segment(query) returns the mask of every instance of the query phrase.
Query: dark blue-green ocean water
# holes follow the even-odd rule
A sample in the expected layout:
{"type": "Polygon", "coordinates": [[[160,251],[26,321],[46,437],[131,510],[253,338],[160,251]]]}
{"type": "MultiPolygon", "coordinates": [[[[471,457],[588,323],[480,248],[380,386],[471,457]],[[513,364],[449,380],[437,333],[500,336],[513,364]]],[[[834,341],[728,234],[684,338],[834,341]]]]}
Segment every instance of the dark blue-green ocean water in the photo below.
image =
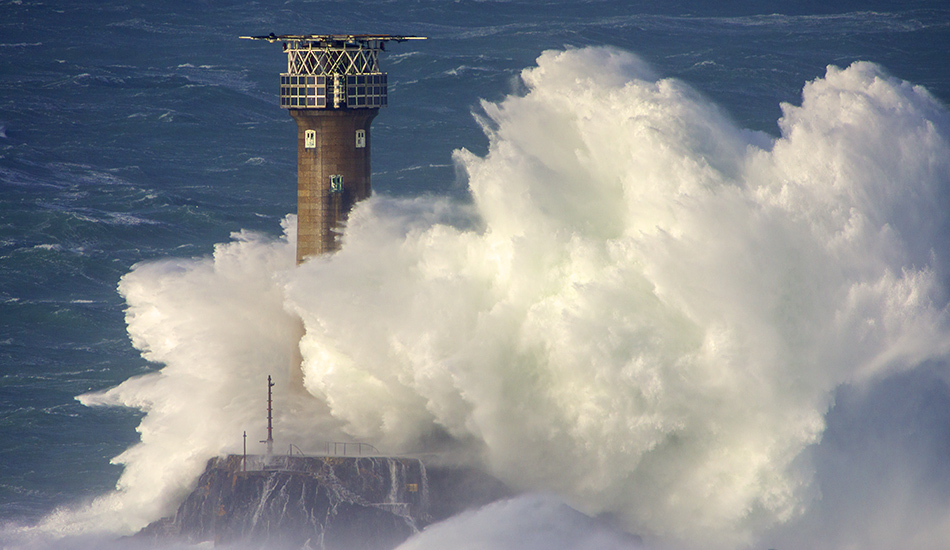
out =
{"type": "MultiPolygon", "coordinates": [[[[121,471],[108,461],[136,441],[137,411],[85,408],[73,398],[82,393],[109,388],[134,375],[154,370],[129,343],[117,281],[138,261],[174,256],[201,256],[242,228],[278,235],[280,219],[295,210],[295,126],[277,104],[277,76],[286,62],[278,46],[237,39],[243,34],[363,32],[428,36],[428,41],[390,45],[382,64],[390,76],[390,100],[373,125],[373,188],[390,196],[447,195],[464,200],[467,191],[452,165],[452,151],[462,147],[483,155],[488,142],[472,115],[482,99],[497,100],[520,89],[516,77],[546,49],[595,45],[615,46],[642,56],[658,74],[683,80],[718,105],[741,126],[777,135],[781,102],[799,103],[803,84],[824,74],[826,65],[865,60],[881,64],[891,75],[923,86],[944,103],[950,102],[950,7],[943,2],[708,2],[419,0],[243,2],[214,0],[146,2],[0,1],[0,520],[33,521],[59,505],[112,490],[121,471]]],[[[862,422],[867,406],[863,396],[845,392],[838,399],[854,406],[829,412],[829,432],[843,448],[884,437],[877,432],[899,424],[902,444],[919,445],[936,477],[950,478],[950,393],[936,368],[901,379],[896,392],[883,392],[875,423],[862,422]]]]}

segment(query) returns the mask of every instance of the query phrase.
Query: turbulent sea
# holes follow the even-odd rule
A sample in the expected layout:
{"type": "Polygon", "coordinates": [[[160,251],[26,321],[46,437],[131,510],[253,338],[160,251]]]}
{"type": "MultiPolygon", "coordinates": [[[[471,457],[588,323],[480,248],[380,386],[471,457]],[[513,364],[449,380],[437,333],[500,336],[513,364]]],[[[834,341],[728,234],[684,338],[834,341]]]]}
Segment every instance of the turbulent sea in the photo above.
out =
{"type": "Polygon", "coordinates": [[[478,464],[528,495],[451,519],[406,542],[405,548],[630,548],[723,548],[946,548],[950,533],[950,10],[943,2],[734,3],[597,1],[151,2],[1,0],[0,16],[0,548],[100,548],[173,511],[211,456],[240,452],[244,430],[252,442],[263,438],[265,377],[275,377],[277,444],[317,452],[328,441],[363,441],[389,453],[433,452],[478,464]],[[429,40],[389,45],[381,63],[390,81],[389,104],[373,122],[373,195],[352,213],[340,253],[294,267],[295,125],[277,104],[278,75],[287,65],[279,46],[237,37],[271,32],[417,34],[429,40]]]}

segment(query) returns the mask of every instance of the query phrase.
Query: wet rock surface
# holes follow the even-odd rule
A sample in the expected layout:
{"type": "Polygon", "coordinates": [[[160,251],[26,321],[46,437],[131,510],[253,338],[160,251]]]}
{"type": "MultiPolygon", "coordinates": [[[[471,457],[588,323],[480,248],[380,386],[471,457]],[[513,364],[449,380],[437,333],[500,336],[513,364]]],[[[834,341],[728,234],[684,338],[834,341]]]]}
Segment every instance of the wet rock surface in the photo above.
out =
{"type": "Polygon", "coordinates": [[[172,540],[194,543],[212,541],[216,544],[238,543],[265,546],[276,544],[294,547],[330,550],[353,548],[380,550],[393,548],[429,524],[449,517],[465,509],[482,505],[512,494],[501,482],[474,469],[427,465],[418,458],[375,457],[275,457],[265,464],[261,457],[249,457],[246,469],[241,456],[211,459],[196,487],[180,506],[174,516],[154,522],[141,531],[136,537],[159,541],[172,540]]]}

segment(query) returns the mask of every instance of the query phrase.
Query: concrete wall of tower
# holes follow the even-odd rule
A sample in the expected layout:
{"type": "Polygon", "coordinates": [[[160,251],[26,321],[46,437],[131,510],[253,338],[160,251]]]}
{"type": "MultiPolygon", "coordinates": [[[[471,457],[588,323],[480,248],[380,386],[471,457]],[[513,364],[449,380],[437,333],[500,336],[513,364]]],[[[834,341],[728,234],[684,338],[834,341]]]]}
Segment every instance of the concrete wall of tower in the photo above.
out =
{"type": "Polygon", "coordinates": [[[288,109],[298,126],[298,199],[297,264],[309,257],[339,250],[341,225],[356,202],[369,197],[371,193],[370,176],[370,124],[378,113],[378,108],[354,109],[288,109]],[[342,189],[336,192],[330,188],[332,176],[342,176],[342,189]],[[311,144],[307,143],[307,130],[315,133],[311,144]],[[364,138],[357,142],[357,133],[361,130],[364,138]]]}

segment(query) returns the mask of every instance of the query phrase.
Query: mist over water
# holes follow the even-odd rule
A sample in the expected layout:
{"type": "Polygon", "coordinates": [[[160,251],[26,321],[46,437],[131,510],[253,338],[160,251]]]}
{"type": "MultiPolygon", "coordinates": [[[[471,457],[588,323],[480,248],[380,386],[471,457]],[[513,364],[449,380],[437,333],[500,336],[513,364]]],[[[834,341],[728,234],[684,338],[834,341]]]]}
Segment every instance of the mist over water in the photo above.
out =
{"type": "MultiPolygon", "coordinates": [[[[655,547],[743,548],[760,544],[787,525],[814,530],[777,536],[819,547],[820,520],[809,515],[823,495],[811,451],[821,442],[836,390],[844,384],[856,387],[945,358],[948,351],[946,214],[950,181],[950,114],[923,89],[891,77],[875,64],[857,63],[805,84],[801,105],[783,105],[779,137],[740,129],[714,105],[679,81],[659,78],[633,54],[602,47],[545,52],[522,76],[524,92],[483,106],[478,116],[491,145],[485,157],[460,149],[454,157],[471,190],[471,205],[430,197],[407,200],[374,196],[351,213],[341,252],[293,266],[294,220],[289,216],[281,239],[245,233],[218,247],[211,258],[162,260],[137,265],[118,285],[128,304],[127,321],[133,344],[162,369],[81,401],[142,409],[141,442],[114,460],[126,466],[116,491],[82,508],[47,517],[40,529],[61,534],[131,532],[172,511],[212,455],[240,451],[243,429],[252,441],[264,438],[263,381],[274,375],[278,402],[275,439],[315,452],[325,440],[355,438],[392,453],[440,450],[459,460],[475,461],[518,489],[551,493],[585,514],[605,517],[655,547]],[[299,370],[292,355],[296,343],[303,359],[299,370]]],[[[914,527],[917,548],[936,548],[946,531],[947,504],[927,501],[929,520],[914,527]]],[[[507,505],[516,517],[564,517],[555,503],[527,499],[507,505]]],[[[911,534],[894,527],[861,547],[894,547],[911,534]]],[[[839,526],[839,547],[861,541],[860,519],[839,526]]],[[[437,547],[441,535],[433,530],[406,548],[437,547]]],[[[477,534],[481,519],[451,520],[477,534]]],[[[485,535],[480,547],[507,547],[485,535]]],[[[862,508],[865,502],[843,500],[836,506],[862,508]]]]}

